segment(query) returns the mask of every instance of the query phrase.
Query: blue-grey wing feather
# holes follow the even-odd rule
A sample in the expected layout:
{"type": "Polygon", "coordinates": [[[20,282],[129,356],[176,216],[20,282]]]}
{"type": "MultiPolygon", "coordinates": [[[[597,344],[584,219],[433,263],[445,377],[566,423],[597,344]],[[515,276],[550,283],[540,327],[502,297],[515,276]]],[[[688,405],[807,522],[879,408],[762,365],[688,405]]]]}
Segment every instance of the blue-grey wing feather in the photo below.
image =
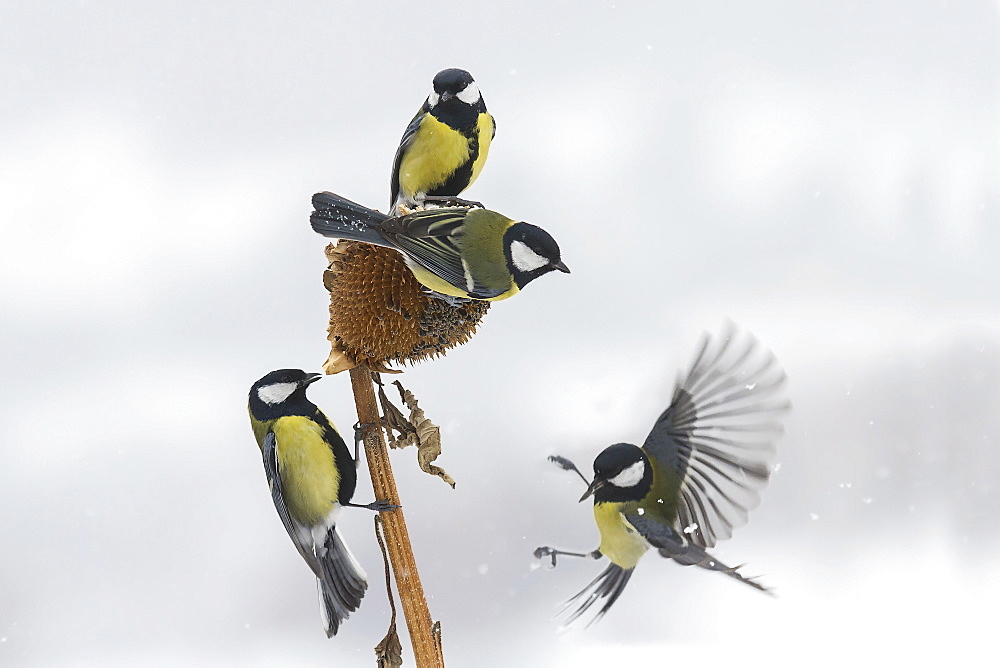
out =
{"type": "Polygon", "coordinates": [[[289,514],[284,498],[277,456],[278,445],[274,432],[268,432],[265,437],[263,449],[263,462],[274,505],[285,529],[300,554],[316,575],[320,577],[322,571],[320,562],[314,553],[312,546],[306,546],[301,541],[294,521],[289,514]]]}
{"type": "Polygon", "coordinates": [[[400,191],[399,172],[403,157],[411,145],[422,121],[428,112],[425,101],[425,103],[409,123],[402,136],[394,158],[394,162],[392,170],[391,182],[390,207],[395,212],[398,204],[400,191]]]}
{"type": "Polygon", "coordinates": [[[682,565],[688,566],[693,565],[708,570],[721,572],[761,591],[769,591],[766,587],[749,578],[745,578],[738,572],[740,567],[730,567],[713,556],[702,546],[694,544],[686,539],[672,528],[648,516],[629,513],[624,518],[655,548],[662,557],[669,558],[682,565]]]}
{"type": "Polygon", "coordinates": [[[463,226],[469,209],[461,207],[451,207],[417,212],[387,221],[381,227],[382,233],[415,262],[457,288],[467,293],[473,298],[486,299],[497,296],[504,291],[482,285],[473,279],[471,285],[463,262],[462,249],[463,226]]]}

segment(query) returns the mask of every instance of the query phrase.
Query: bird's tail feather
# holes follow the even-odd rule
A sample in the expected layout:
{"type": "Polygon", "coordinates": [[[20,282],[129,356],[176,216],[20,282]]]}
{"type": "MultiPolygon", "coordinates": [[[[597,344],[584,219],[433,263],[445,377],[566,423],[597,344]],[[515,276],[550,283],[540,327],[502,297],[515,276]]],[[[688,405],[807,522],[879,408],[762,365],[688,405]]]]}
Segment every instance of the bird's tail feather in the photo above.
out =
{"type": "Polygon", "coordinates": [[[325,553],[320,560],[322,573],[319,579],[322,608],[326,624],[326,632],[328,637],[335,635],[340,625],[350,614],[358,608],[367,588],[367,576],[337,532],[335,527],[331,527],[324,545],[325,553]]]}
{"type": "Polygon", "coordinates": [[[330,192],[322,192],[314,195],[312,199],[314,210],[310,217],[312,228],[322,236],[347,239],[382,245],[386,245],[374,227],[389,218],[378,211],[368,208],[330,192]]]}
{"type": "Polygon", "coordinates": [[[597,614],[588,622],[588,626],[596,622],[606,613],[619,597],[632,576],[634,569],[624,569],[612,563],[580,592],[566,602],[561,614],[578,604],[566,620],[565,625],[570,625],[601,599],[607,599],[597,614]]]}
{"type": "Polygon", "coordinates": [[[693,545],[688,545],[681,551],[666,549],[662,548],[658,550],[661,556],[672,559],[679,564],[686,566],[692,565],[702,568],[723,573],[758,590],[768,593],[772,593],[769,588],[755,581],[754,577],[744,577],[738,570],[743,566],[730,567],[720,561],[710,554],[703,548],[693,545]]]}

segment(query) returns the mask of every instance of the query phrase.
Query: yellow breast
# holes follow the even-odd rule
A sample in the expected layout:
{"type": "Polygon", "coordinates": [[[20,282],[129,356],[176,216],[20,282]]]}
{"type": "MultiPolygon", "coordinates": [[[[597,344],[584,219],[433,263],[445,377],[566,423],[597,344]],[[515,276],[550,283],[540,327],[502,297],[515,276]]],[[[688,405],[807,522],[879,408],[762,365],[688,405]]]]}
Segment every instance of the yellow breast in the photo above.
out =
{"type": "Polygon", "coordinates": [[[277,419],[272,427],[276,437],[278,466],[285,502],[291,516],[299,522],[309,525],[320,523],[328,516],[338,498],[340,477],[334,461],[333,453],[323,437],[323,428],[308,418],[300,416],[288,416],[277,419]]]}
{"type": "Polygon", "coordinates": [[[614,563],[625,569],[634,568],[640,559],[650,546],[625,520],[621,511],[622,504],[608,503],[599,503],[594,506],[595,520],[601,535],[600,551],[614,563]]]}
{"type": "Polygon", "coordinates": [[[469,140],[465,136],[439,121],[428,113],[421,123],[400,165],[399,172],[399,180],[401,191],[409,197],[419,192],[426,192],[445,183],[454,171],[469,160],[470,154],[469,140]]]}
{"type": "MultiPolygon", "coordinates": [[[[410,259],[406,257],[406,263],[417,280],[423,285],[430,289],[445,295],[460,297],[469,297],[469,292],[457,288],[435,274],[429,271],[410,259]]],[[[519,291],[515,283],[511,281],[507,290],[496,297],[489,298],[483,301],[498,301],[506,299],[514,295],[519,291]]]]}

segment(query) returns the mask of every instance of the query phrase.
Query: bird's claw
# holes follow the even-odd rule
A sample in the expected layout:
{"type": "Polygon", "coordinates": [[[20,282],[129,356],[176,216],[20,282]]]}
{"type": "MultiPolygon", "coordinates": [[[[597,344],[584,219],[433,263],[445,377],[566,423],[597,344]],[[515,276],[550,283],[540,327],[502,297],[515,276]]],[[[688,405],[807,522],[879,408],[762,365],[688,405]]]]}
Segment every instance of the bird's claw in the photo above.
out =
{"type": "Polygon", "coordinates": [[[558,551],[550,547],[545,546],[536,548],[533,554],[536,559],[542,559],[549,556],[551,560],[551,567],[555,569],[556,565],[558,551]]]}
{"type": "Polygon", "coordinates": [[[447,295],[426,288],[423,292],[427,297],[441,301],[454,308],[459,308],[474,300],[470,298],[447,295]]]}
{"type": "Polygon", "coordinates": [[[485,208],[481,202],[469,200],[451,196],[438,196],[426,195],[423,199],[423,203],[431,203],[445,207],[454,207],[456,206],[472,208],[485,208]]]}
{"type": "Polygon", "coordinates": [[[548,460],[554,463],[562,469],[568,471],[575,472],[588,486],[592,483],[587,478],[572,461],[567,458],[557,455],[548,455],[548,460]]]}
{"type": "Polygon", "coordinates": [[[375,423],[362,423],[360,420],[353,425],[354,436],[355,442],[359,443],[364,440],[364,432],[370,427],[375,426],[375,423]]]}
{"type": "Polygon", "coordinates": [[[554,463],[561,468],[568,471],[575,470],[576,466],[572,462],[566,458],[558,455],[548,455],[548,460],[554,463]]]}
{"type": "Polygon", "coordinates": [[[378,500],[364,506],[370,510],[380,512],[391,512],[402,507],[401,505],[394,504],[387,500],[378,500]]]}

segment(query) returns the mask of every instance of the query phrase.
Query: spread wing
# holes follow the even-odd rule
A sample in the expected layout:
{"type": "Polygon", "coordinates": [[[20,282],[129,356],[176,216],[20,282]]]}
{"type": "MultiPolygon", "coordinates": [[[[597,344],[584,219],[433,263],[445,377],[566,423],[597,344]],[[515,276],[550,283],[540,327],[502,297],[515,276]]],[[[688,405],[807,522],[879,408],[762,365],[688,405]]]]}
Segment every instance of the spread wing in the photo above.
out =
{"type": "Polygon", "coordinates": [[[314,553],[312,546],[307,546],[302,543],[293,520],[290,516],[284,498],[281,479],[278,467],[277,452],[278,445],[274,432],[268,432],[265,437],[263,448],[263,462],[274,505],[283,524],[289,536],[300,554],[316,575],[320,577],[322,570],[321,564],[314,553]]]}
{"type": "Polygon", "coordinates": [[[400,141],[400,144],[395,155],[392,171],[391,181],[390,208],[394,211],[399,201],[400,190],[399,173],[403,157],[411,145],[422,120],[428,111],[426,102],[413,118],[405,130],[400,141]]]}
{"type": "Polygon", "coordinates": [[[770,352],[763,349],[752,335],[740,333],[731,322],[714,338],[705,338],[686,377],[679,378],[669,407],[660,415],[642,447],[659,465],[671,468],[680,478],[680,495],[676,530],[684,532],[692,544],[705,548],[713,547],[718,540],[729,538],[733,529],[746,523],[749,510],[759,505],[761,492],[768,482],[775,451],[774,444],[783,431],[779,418],[790,404],[779,394],[786,376],[770,352]]]}
{"type": "Polygon", "coordinates": [[[473,278],[463,260],[461,247],[466,217],[470,210],[461,206],[419,211],[383,222],[379,228],[383,236],[390,240],[413,260],[432,273],[474,298],[485,299],[497,296],[504,291],[480,284],[473,278]]]}

